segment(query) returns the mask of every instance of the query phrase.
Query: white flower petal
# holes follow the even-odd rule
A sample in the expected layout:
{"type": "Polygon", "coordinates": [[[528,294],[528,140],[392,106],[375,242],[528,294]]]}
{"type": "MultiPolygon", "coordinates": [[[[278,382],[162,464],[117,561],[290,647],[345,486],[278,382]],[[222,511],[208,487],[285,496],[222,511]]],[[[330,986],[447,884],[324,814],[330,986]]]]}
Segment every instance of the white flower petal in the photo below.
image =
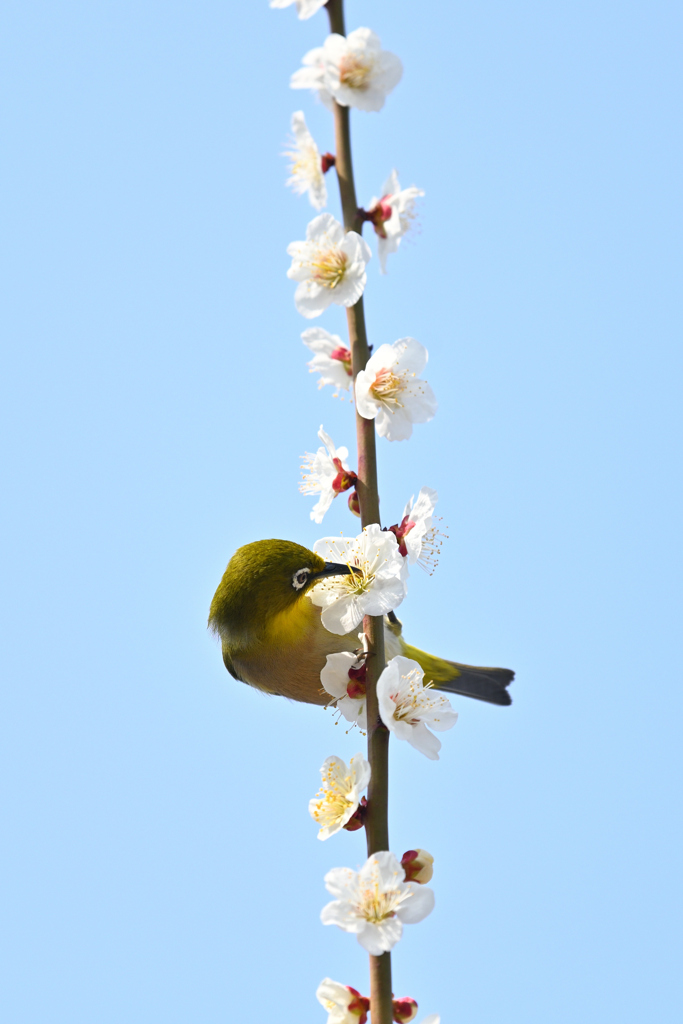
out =
{"type": "Polygon", "coordinates": [[[346,696],[349,679],[348,670],[354,666],[357,660],[355,653],[351,652],[342,652],[326,656],[326,664],[321,673],[321,682],[326,692],[332,696],[340,698],[346,696]]]}
{"type": "Polygon", "coordinates": [[[395,734],[398,739],[407,739],[409,743],[430,759],[437,760],[441,742],[428,730],[426,722],[442,731],[452,727],[458,719],[446,697],[424,686],[424,673],[417,662],[400,655],[391,659],[378,680],[377,691],[380,715],[387,728],[395,734]]]}
{"type": "Polygon", "coordinates": [[[377,432],[391,440],[404,440],[411,436],[413,422],[426,422],[432,418],[436,410],[436,400],[429,385],[416,377],[427,363],[427,350],[414,339],[404,338],[391,345],[383,345],[371,356],[364,370],[358,373],[355,386],[356,407],[360,415],[369,419],[375,418],[377,432]]]}
{"type": "Polygon", "coordinates": [[[366,923],[364,928],[357,934],[357,939],[370,955],[380,955],[391,950],[400,939],[402,935],[403,926],[401,921],[397,916],[378,925],[366,923]]]}
{"type": "Polygon", "coordinates": [[[357,873],[347,868],[332,868],[325,876],[324,880],[326,888],[330,894],[341,900],[351,899],[357,886],[357,873]]]}
{"type": "Polygon", "coordinates": [[[435,904],[434,892],[426,886],[415,882],[406,883],[412,890],[411,897],[403,902],[396,912],[402,922],[408,924],[418,923],[431,913],[435,904]]]}

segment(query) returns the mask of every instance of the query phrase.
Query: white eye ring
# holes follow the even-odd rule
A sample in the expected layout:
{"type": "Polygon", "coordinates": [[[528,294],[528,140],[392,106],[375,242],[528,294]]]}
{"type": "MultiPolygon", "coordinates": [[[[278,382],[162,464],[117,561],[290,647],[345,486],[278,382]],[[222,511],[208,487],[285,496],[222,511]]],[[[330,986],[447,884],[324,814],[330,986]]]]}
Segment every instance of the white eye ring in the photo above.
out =
{"type": "Polygon", "coordinates": [[[292,585],[295,590],[300,590],[306,583],[311,570],[310,570],[309,566],[296,571],[292,578],[292,585]],[[303,576],[303,579],[299,578],[303,576]]]}

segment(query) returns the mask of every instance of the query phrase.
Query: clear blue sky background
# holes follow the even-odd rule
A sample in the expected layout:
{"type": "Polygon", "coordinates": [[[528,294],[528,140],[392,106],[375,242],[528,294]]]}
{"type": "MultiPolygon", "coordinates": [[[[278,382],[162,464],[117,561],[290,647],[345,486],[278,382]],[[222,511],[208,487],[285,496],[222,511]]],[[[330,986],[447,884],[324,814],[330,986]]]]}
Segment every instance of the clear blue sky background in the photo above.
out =
{"type": "MultiPolygon", "coordinates": [[[[325,755],[353,755],[360,744],[321,711],[266,698],[231,680],[204,625],[210,599],[232,550],[250,540],[276,535],[311,544],[322,533],[356,529],[340,500],[317,529],[297,488],[299,459],[323,422],[337,442],[353,445],[352,411],[308,376],[284,248],[304,233],[312,209],[283,188],[290,112],[302,106],[321,146],[333,146],[329,114],[307,94],[289,92],[288,76],[328,31],[323,13],[306,22],[259,2],[124,0],[6,0],[1,20],[3,320],[3,682],[0,756],[3,1018],[9,1024],[218,1024],[235,1021],[325,1022],[313,992],[325,974],[367,991],[366,957],[353,938],[318,922],[325,870],[363,861],[362,833],[318,843],[306,809],[325,755]]],[[[450,538],[434,578],[414,572],[402,614],[410,641],[449,657],[516,668],[513,706],[505,710],[459,699],[460,718],[435,765],[401,743],[392,749],[391,833],[395,852],[420,844],[435,854],[437,910],[395,949],[395,987],[450,1024],[669,1024],[680,1019],[680,550],[680,8],[671,0],[425,4],[350,0],[347,26],[370,25],[403,60],[406,74],[382,113],[352,116],[359,195],[367,202],[392,168],[426,190],[418,232],[392,260],[385,279],[371,263],[365,301],[375,345],[412,334],[427,346],[440,413],[407,444],[380,444],[382,505],[389,523],[423,483],[437,488],[450,538]]],[[[337,309],[315,322],[340,331],[345,319],[337,309]]]]}

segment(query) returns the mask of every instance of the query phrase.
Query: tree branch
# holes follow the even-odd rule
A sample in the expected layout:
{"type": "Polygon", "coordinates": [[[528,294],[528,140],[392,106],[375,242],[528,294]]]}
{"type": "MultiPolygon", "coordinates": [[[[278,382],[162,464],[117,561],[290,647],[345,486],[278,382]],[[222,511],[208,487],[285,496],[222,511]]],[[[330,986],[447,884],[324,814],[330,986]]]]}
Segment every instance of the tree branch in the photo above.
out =
{"type": "MultiPolygon", "coordinates": [[[[389,849],[388,822],[388,765],[389,733],[380,718],[376,689],[377,681],[385,665],[383,616],[365,616],[364,626],[368,647],[366,694],[368,730],[368,758],[372,772],[368,792],[368,804],[365,824],[368,855],[389,849]]],[[[363,419],[356,410],[357,447],[358,451],[357,490],[363,527],[373,523],[380,524],[375,425],[373,420],[363,419]]],[[[345,229],[362,233],[363,219],[359,216],[353,171],[350,126],[350,109],[334,102],[334,113],[337,173],[345,229]]],[[[373,1024],[392,1024],[392,1000],[391,955],[386,953],[380,956],[370,956],[371,1010],[373,1024]]],[[[354,382],[358,373],[365,368],[370,354],[368,346],[362,296],[355,305],[346,309],[354,382]]],[[[345,35],[343,0],[331,0],[326,4],[331,31],[345,35]]]]}

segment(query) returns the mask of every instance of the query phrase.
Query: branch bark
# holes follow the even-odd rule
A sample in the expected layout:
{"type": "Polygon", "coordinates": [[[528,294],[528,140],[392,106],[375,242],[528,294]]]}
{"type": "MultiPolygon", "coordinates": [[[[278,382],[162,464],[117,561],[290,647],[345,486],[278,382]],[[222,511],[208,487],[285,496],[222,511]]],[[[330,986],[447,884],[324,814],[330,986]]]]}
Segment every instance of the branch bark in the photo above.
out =
{"type": "MultiPolygon", "coordinates": [[[[380,718],[376,689],[377,681],[385,665],[383,616],[365,616],[364,629],[368,643],[366,698],[368,729],[368,758],[371,768],[366,821],[367,855],[389,849],[388,820],[388,765],[389,733],[380,718]]],[[[374,421],[365,419],[356,412],[357,447],[358,451],[357,486],[362,526],[380,522],[375,428],[374,421]]],[[[345,229],[362,233],[363,221],[358,209],[353,171],[349,108],[334,103],[334,114],[337,174],[345,229]]],[[[392,1024],[392,985],[390,952],[379,956],[370,956],[371,1010],[373,1024],[392,1024]]],[[[346,311],[354,382],[357,375],[366,366],[370,353],[368,346],[363,297],[346,311]]],[[[331,0],[326,4],[331,32],[345,35],[343,0],[331,0]]]]}

